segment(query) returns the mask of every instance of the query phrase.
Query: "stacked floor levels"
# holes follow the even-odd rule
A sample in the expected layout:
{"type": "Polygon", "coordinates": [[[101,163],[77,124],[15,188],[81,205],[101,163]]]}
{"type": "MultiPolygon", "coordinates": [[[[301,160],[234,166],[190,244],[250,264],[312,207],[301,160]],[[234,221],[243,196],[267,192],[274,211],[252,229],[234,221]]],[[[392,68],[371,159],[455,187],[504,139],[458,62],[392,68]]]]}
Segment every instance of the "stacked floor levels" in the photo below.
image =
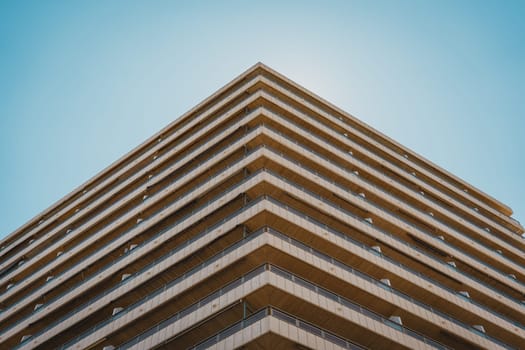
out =
{"type": "Polygon", "coordinates": [[[0,349],[344,349],[481,349],[525,348],[525,243],[522,226],[511,217],[511,209],[261,64],[257,64],[222,89],[2,241],[0,255],[0,349]]]}

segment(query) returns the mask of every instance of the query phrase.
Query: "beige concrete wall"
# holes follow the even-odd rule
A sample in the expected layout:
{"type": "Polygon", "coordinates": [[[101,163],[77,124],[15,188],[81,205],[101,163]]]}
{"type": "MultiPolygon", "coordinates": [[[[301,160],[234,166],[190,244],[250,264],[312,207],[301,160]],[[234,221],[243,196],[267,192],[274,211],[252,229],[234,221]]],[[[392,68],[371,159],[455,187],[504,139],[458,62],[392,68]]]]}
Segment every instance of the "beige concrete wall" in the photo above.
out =
{"type": "MultiPolygon", "coordinates": [[[[160,132],[49,209],[45,220],[36,226],[35,219],[3,240],[5,247],[0,253],[0,270],[14,264],[26,255],[25,263],[0,279],[0,303],[4,302],[6,310],[0,314],[0,323],[41,299],[42,294],[59,289],[62,283],[77,274],[86,266],[127,244],[164,218],[213,189],[244,167],[262,158],[298,175],[301,181],[315,184],[319,190],[335,193],[349,203],[348,212],[336,207],[292,184],[266,172],[260,173],[175,225],[158,238],[138,247],[129,254],[103,270],[96,278],[83,281],[66,292],[61,299],[48,304],[7,331],[0,330],[0,344],[8,338],[22,334],[25,328],[53,313],[63,303],[83,296],[86,290],[159,247],[164,239],[172,237],[209,215],[238,195],[266,183],[282,193],[288,193],[317,211],[333,218],[444,275],[460,281],[491,301],[525,315],[525,306],[496,289],[525,293],[525,240],[514,233],[524,229],[506,214],[510,209],[411,152],[404,155],[401,146],[347,115],[341,114],[315,96],[262,65],[258,64],[171,125],[160,132]],[[278,146],[278,151],[290,150],[307,159],[314,169],[340,176],[363,190],[371,198],[361,198],[337,184],[268,149],[262,148],[229,166],[220,174],[193,188],[150,219],[127,231],[103,247],[96,246],[98,241],[116,234],[121,226],[166,199],[174,191],[191,186],[195,177],[225,162],[226,157],[251,142],[262,137],[278,146]],[[278,130],[263,126],[254,129],[193,171],[128,211],[124,207],[141,196],[148,187],[161,181],[236,131],[239,126],[245,125],[262,116],[278,125],[278,130]],[[395,230],[405,232],[453,257],[457,261],[505,286],[488,287],[469,275],[468,271],[459,271],[407,244],[404,237],[394,237],[350,213],[352,204],[395,230]],[[435,234],[408,224],[386,208],[400,208],[421,222],[439,231],[446,241],[435,238],[435,234]],[[130,191],[125,196],[66,235],[57,237],[123,190],[130,191]],[[295,133],[321,151],[343,160],[342,165],[334,163],[284,135],[295,133]],[[138,185],[137,181],[169,160],[171,165],[146,183],[138,185]],[[209,137],[210,132],[217,130],[229,120],[242,114],[249,105],[252,109],[232,125],[209,137]],[[269,109],[277,107],[309,127],[309,131],[269,109]],[[110,224],[95,232],[89,231],[102,219],[115,217],[110,224]],[[43,279],[64,268],[65,272],[43,285],[43,279]],[[395,178],[383,173],[367,159],[393,172],[395,178]],[[367,175],[367,181],[345,168],[356,168],[367,175]],[[76,240],[74,246],[57,257],[55,252],[76,240]],[[423,195],[403,184],[397,178],[421,188],[423,195]],[[455,209],[445,208],[430,200],[431,195],[455,209]],[[70,260],[74,256],[82,256],[83,265],[73,265],[70,260]],[[210,137],[192,151],[187,151],[191,145],[210,137]],[[165,145],[177,140],[177,144],[166,150],[165,145]],[[320,134],[328,136],[328,141],[318,139],[320,134]],[[446,240],[457,243],[450,246],[446,240]],[[6,290],[13,281],[18,282],[6,290]],[[516,275],[516,280],[506,274],[516,275]]],[[[229,220],[215,230],[95,301],[90,306],[28,342],[24,348],[31,348],[99,310],[111,300],[116,300],[143,282],[189,255],[194,254],[232,227],[264,211],[300,225],[311,234],[337,245],[375,266],[386,270],[434,295],[440,300],[472,314],[509,339],[525,338],[524,330],[487,308],[473,304],[437,284],[432,284],[416,274],[348,241],[322,230],[303,217],[268,201],[263,201],[229,220]]],[[[420,306],[372,284],[343,273],[342,279],[431,323],[483,347],[493,348],[496,344],[474,332],[468,331],[420,306]]],[[[82,348],[112,332],[133,319],[126,316],[115,320],[79,343],[82,348]]],[[[268,239],[266,243],[294,257],[294,247],[268,239]]],[[[420,347],[404,335],[399,338],[389,330],[391,338],[408,347],[420,347]]],[[[144,312],[168,299],[153,298],[142,308],[144,312]]],[[[314,259],[308,263],[331,272],[338,270],[314,259]]],[[[299,259],[308,259],[303,253],[297,252],[299,259]]]]}

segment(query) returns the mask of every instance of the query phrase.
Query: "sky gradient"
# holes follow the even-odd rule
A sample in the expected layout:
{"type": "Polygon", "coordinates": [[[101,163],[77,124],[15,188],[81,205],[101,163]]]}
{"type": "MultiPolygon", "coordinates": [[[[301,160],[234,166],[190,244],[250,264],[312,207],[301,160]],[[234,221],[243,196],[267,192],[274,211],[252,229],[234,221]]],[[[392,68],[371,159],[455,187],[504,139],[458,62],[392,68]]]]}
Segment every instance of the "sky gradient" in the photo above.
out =
{"type": "Polygon", "coordinates": [[[525,138],[525,1],[266,1],[262,2],[224,1],[1,1],[0,9],[0,237],[7,235],[106,167],[258,61],[264,63],[418,153],[513,208],[515,218],[525,223],[525,138]]]}

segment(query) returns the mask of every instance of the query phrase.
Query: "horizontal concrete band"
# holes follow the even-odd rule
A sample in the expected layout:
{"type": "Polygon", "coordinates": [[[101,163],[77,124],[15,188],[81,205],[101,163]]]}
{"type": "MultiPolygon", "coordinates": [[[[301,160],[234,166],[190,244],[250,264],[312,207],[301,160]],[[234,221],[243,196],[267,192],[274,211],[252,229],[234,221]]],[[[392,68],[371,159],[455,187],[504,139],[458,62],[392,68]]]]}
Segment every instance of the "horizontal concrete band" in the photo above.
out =
{"type": "MultiPolygon", "coordinates": [[[[117,297],[114,295],[110,295],[106,296],[108,297],[112,300],[113,300],[117,297]]],[[[158,268],[157,271],[160,271],[158,270],[162,271],[165,267],[166,269],[166,266],[162,266],[158,268]]],[[[129,286],[127,283],[125,284],[129,286]]],[[[69,323],[71,322],[66,322],[69,323]]]]}
{"type": "MultiPolygon", "coordinates": [[[[259,78],[254,78],[250,83],[246,84],[234,93],[239,93],[242,89],[246,89],[250,86],[261,81],[277,89],[282,93],[286,93],[290,94],[289,92],[285,90],[284,91],[282,87],[276,85],[275,82],[271,81],[264,77],[257,77],[259,78]]],[[[399,161],[405,161],[404,157],[400,157],[399,161]]],[[[176,131],[172,138],[170,139],[172,139],[176,136],[177,132],[176,131]]],[[[183,131],[186,129],[182,128],[184,129],[182,129],[178,131],[183,131]]],[[[225,101],[229,102],[229,98],[225,101]]],[[[464,193],[460,191],[460,195],[464,193]]],[[[473,214],[476,215],[480,215],[477,213],[473,214]]],[[[512,238],[516,235],[511,235],[512,238]]],[[[297,95],[295,97],[298,99],[297,95]]],[[[338,121],[337,119],[334,120],[338,121]]]]}
{"type": "MultiPolygon", "coordinates": [[[[228,307],[265,286],[269,286],[291,295],[303,301],[341,317],[349,322],[359,325],[361,320],[355,310],[343,304],[316,293],[293,281],[285,279],[271,270],[262,271],[249,279],[245,279],[242,284],[214,299],[206,297],[207,303],[194,311],[168,324],[146,337],[141,338],[132,345],[125,344],[118,347],[119,350],[130,349],[138,350],[152,348],[166,342],[182,332],[219,313],[228,307]]],[[[388,331],[388,326],[365,314],[361,314],[368,322],[365,326],[368,330],[404,346],[427,348],[435,348],[417,339],[404,337],[397,333],[403,333],[393,327],[394,335],[388,331]]]]}
{"type": "MultiPolygon", "coordinates": [[[[297,247],[290,246],[288,241],[274,235],[267,239],[262,237],[259,241],[259,236],[264,236],[268,234],[262,233],[253,238],[250,238],[250,242],[259,242],[260,246],[268,244],[314,266],[319,269],[325,271],[345,281],[354,285],[359,285],[360,283],[343,271],[339,266],[326,262],[319,261],[314,255],[306,250],[297,249],[297,247]]],[[[209,275],[203,275],[197,272],[193,275],[194,279],[185,284],[179,284],[171,286],[176,293],[171,295],[168,289],[158,295],[160,302],[167,302],[166,296],[173,298],[184,291],[186,287],[189,288],[217,272],[217,264],[223,269],[234,263],[243,257],[246,253],[234,253],[239,249],[243,249],[242,247],[253,243],[246,243],[226,255],[222,256],[222,254],[220,259],[209,264],[205,268],[209,270],[209,275]],[[231,256],[233,260],[228,263],[221,263],[222,259],[227,259],[227,256],[231,256]]],[[[133,310],[125,311],[130,315],[117,316],[116,324],[109,323],[103,327],[108,329],[109,332],[116,329],[121,329],[125,323],[133,322],[138,316],[135,310],[148,310],[159,304],[154,300],[148,299],[147,304],[141,304],[134,306],[133,310]]],[[[286,283],[281,283],[276,286],[286,292],[292,292],[293,295],[302,295],[305,301],[312,299],[323,305],[328,304],[317,297],[312,297],[311,291],[307,292],[296,289],[301,286],[296,284],[292,286],[286,283]]],[[[386,300],[381,294],[385,291],[383,288],[376,285],[366,284],[359,287],[364,289],[362,290],[372,291],[380,297],[386,300]]],[[[437,326],[445,324],[449,326],[463,336],[467,333],[465,329],[459,328],[454,329],[457,326],[441,319],[438,317],[435,321],[437,326]]],[[[490,346],[490,341],[474,332],[471,332],[469,339],[473,337],[478,339],[477,344],[484,346],[490,346]]],[[[235,294],[231,298],[225,297],[223,294],[219,299],[233,302],[242,298],[242,295],[235,294]]],[[[206,303],[206,309],[218,311],[220,305],[215,302],[206,303]]],[[[109,336],[109,334],[103,332],[97,336],[90,337],[90,341],[96,342],[101,337],[109,336]]],[[[87,346],[89,341],[79,340],[78,345],[82,347],[87,346]]],[[[75,348],[72,341],[64,348],[75,348]]],[[[259,248],[251,246],[246,254],[259,248]]],[[[197,319],[193,318],[193,323],[198,323],[201,319],[197,319]]],[[[181,320],[183,325],[190,326],[188,323],[181,320]]],[[[98,333],[101,328],[98,328],[93,332],[98,333]]],[[[277,276],[277,280],[282,279],[282,276],[277,276]]],[[[194,318],[199,313],[192,313],[194,318]]],[[[253,291],[246,291],[246,295],[253,291]]],[[[255,284],[260,287],[260,282],[255,284]]],[[[202,320],[208,316],[202,316],[202,320]]],[[[210,300],[209,296],[205,299],[210,300]]],[[[182,329],[177,330],[182,332],[182,329]]]]}
{"type": "MultiPolygon", "coordinates": [[[[384,159],[375,154],[343,134],[337,132],[315,119],[294,108],[288,104],[271,95],[263,92],[265,99],[269,99],[272,103],[293,115],[309,125],[309,130],[319,130],[326,134],[331,138],[346,145],[350,149],[354,152],[359,152],[378,163],[400,176],[405,180],[416,185],[428,194],[432,194],[437,198],[443,200],[457,211],[461,210],[461,214],[476,218],[484,222],[486,226],[503,232],[513,240],[514,244],[525,247],[525,241],[520,237],[503,226],[499,225],[476,211],[460,202],[409,173],[405,172],[401,172],[395,164],[384,159]]],[[[396,187],[407,194],[414,193],[404,185],[391,179],[387,176],[359,159],[350,156],[348,152],[332,145],[331,143],[324,141],[307,129],[296,126],[284,119],[281,120],[282,125],[290,129],[300,130],[300,134],[306,137],[313,136],[312,142],[320,142],[326,148],[330,148],[337,151],[340,158],[344,159],[351,164],[363,169],[375,177],[396,187]]],[[[475,225],[470,221],[464,219],[450,209],[445,208],[433,201],[419,196],[419,192],[417,192],[416,200],[421,201],[426,205],[440,211],[445,215],[450,217],[460,224],[482,236],[498,244],[503,245],[508,249],[514,249],[514,253],[523,256],[523,252],[505,241],[486,232],[482,227],[475,225]]]]}
{"type": "Polygon", "coordinates": [[[109,186],[114,179],[120,177],[132,169],[138,164],[152,157],[164,147],[166,143],[172,142],[209,117],[225,106],[259,81],[259,77],[255,77],[246,83],[230,92],[227,96],[223,96],[220,100],[215,101],[216,105],[208,106],[218,96],[224,93],[235,84],[232,82],[216,93],[208,98],[175,121],[127,154],[122,157],[91,179],[69,194],[23,226],[5,238],[0,242],[3,243],[14,236],[23,235],[14,245],[11,242],[4,251],[0,251],[0,257],[22,241],[27,240],[29,236],[46,227],[64,213],[73,209],[83,200],[88,200],[95,194],[109,186]],[[32,228],[27,229],[28,225],[35,224],[39,217],[43,216],[58,206],[62,205],[65,202],[70,202],[70,204],[48,217],[42,224],[32,228]],[[70,198],[78,192],[90,186],[90,190],[82,194],[86,195],[76,199],[70,198]],[[148,149],[144,148],[164,135],[163,143],[156,142],[148,149]],[[182,120],[186,119],[190,116],[193,116],[185,125],[180,126],[182,120]],[[203,104],[208,104],[207,110],[202,111],[198,111],[203,104]],[[28,230],[25,234],[23,230],[28,230]],[[194,117],[195,113],[199,114],[194,117]]]}
{"type": "MultiPolygon", "coordinates": [[[[76,247],[55,258],[52,263],[40,267],[49,270],[61,262],[66,261],[73,255],[113,230],[134,218],[149,207],[154,206],[156,202],[167,196],[173,191],[182,187],[196,177],[215,165],[241,147],[245,144],[261,134],[261,127],[251,131],[247,134],[224,149],[221,150],[199,166],[189,171],[176,179],[168,186],[154,195],[146,201],[129,210],[101,230],[91,235],[84,240],[77,243],[76,247]]],[[[39,263],[40,259],[63,246],[69,242],[74,240],[82,233],[101,220],[118,212],[121,207],[125,206],[130,198],[126,197],[111,209],[103,212],[91,219],[84,225],[71,232],[69,235],[63,237],[58,240],[52,240],[52,236],[46,238],[53,243],[37,256],[27,262],[17,270],[2,279],[5,280],[26,269],[32,268],[39,263]]],[[[199,148],[199,152],[193,152],[168,168],[160,174],[156,176],[156,183],[167,177],[174,171],[183,167],[190,160],[209,147],[220,141],[225,136],[221,134],[213,141],[216,143],[207,143],[204,149],[199,148]]],[[[31,275],[20,283],[14,286],[0,296],[0,302],[4,300],[28,283],[40,276],[36,274],[33,270],[31,275]]],[[[155,184],[155,182],[143,184],[129,195],[133,197],[140,196],[146,191],[147,187],[155,184]]],[[[246,121],[249,121],[260,114],[257,110],[254,113],[247,117],[246,121]]],[[[115,193],[111,192],[110,196],[115,193]]]]}
{"type": "MultiPolygon", "coordinates": [[[[436,183],[438,183],[454,193],[458,197],[471,202],[491,213],[492,215],[517,228],[523,229],[520,225],[498,210],[474,197],[469,193],[462,190],[437,176],[432,172],[428,171],[412,161],[412,159],[404,157],[390,148],[385,146],[370,136],[350,126],[346,123],[338,118],[315,105],[287,89],[276,83],[274,79],[263,77],[264,83],[303,107],[307,108],[316,115],[328,120],[343,129],[349,132],[377,150],[378,149],[392,157],[399,163],[411,167],[436,183]]],[[[368,126],[360,122],[360,124],[370,131],[371,135],[377,136],[378,132],[372,129],[368,126]]],[[[481,194],[484,199],[493,200],[484,194],[481,194]]],[[[343,112],[345,116],[357,121],[356,119],[343,112]]],[[[432,164],[431,167],[436,170],[437,166],[432,164]]]]}
{"type": "MultiPolygon", "coordinates": [[[[507,278],[499,277],[502,278],[504,282],[508,282],[512,283],[513,281],[507,278]]],[[[13,291],[14,292],[16,289],[13,290],[13,291]]],[[[14,288],[17,286],[13,287],[14,288]]],[[[432,241],[431,243],[433,243],[432,241]]]]}
{"type": "MultiPolygon", "coordinates": [[[[41,237],[35,240],[31,246],[28,246],[4,262],[0,263],[0,269],[10,265],[22,256],[43,242],[49,241],[61,231],[65,230],[69,227],[74,224],[74,220],[77,220],[90,213],[91,210],[109,200],[117,193],[128,187],[139,178],[147,176],[150,172],[168,159],[176,154],[214,128],[241,111],[250,103],[261,97],[258,95],[253,95],[242,103],[226,113],[222,115],[213,122],[208,124],[196,133],[177,145],[144,168],[140,168],[136,173],[104,193],[88,206],[76,215],[71,217],[41,237]]],[[[113,212],[117,211],[131,199],[144,192],[150,186],[154,185],[163,179],[171,172],[179,168],[226,137],[239,127],[247,123],[259,115],[258,109],[245,116],[239,121],[239,125],[235,125],[231,126],[201,146],[189,153],[146,183],[140,186],[130,193],[119,200],[108,209],[91,218],[85,223],[72,233],[71,237],[75,237],[79,232],[88,226],[106,217],[113,212]]],[[[0,283],[6,279],[13,276],[4,276],[0,281],[0,283]]]]}

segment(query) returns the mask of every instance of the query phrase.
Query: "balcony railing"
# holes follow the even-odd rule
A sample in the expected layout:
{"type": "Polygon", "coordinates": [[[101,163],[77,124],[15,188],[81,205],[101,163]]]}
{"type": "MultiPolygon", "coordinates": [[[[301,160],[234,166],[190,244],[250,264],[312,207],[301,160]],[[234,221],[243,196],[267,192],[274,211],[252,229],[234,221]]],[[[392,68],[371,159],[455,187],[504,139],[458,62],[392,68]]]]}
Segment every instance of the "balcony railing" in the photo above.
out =
{"type": "MultiPolygon", "coordinates": [[[[104,296],[131,280],[131,278],[128,278],[108,290],[107,290],[88,302],[88,303],[78,307],[70,312],[55,323],[50,325],[39,332],[41,334],[49,329],[62,322],[75,313],[87,307],[104,296]]],[[[354,244],[356,244],[365,249],[370,250],[367,246],[353,240],[347,236],[329,228],[325,225],[315,220],[292,208],[285,206],[285,208],[304,218],[316,224],[354,244]]],[[[241,210],[244,210],[248,207],[244,207],[237,212],[233,213],[218,223],[217,223],[204,232],[202,233],[178,247],[170,253],[170,256],[191,243],[195,240],[200,238],[210,231],[228,220],[232,217],[238,214],[241,210]]],[[[417,272],[413,271],[393,260],[381,255],[381,257],[405,269],[406,270],[419,276],[439,287],[447,290],[457,295],[456,291],[452,291],[423,275],[417,272]]],[[[293,186],[297,187],[297,185],[283,177],[279,175],[272,173],[264,169],[262,169],[252,174],[252,175],[233,187],[234,188],[239,186],[251,178],[255,176],[260,172],[264,171],[268,172],[293,186]]],[[[504,318],[491,310],[474,302],[470,299],[465,299],[468,301],[479,306],[497,316],[504,318]]],[[[136,273],[132,278],[158,262],[157,260],[136,273]]],[[[314,193],[309,193],[320,199],[328,205],[332,206],[334,205],[314,193]]],[[[168,227],[149,240],[154,239],[170,228],[168,227]]],[[[178,221],[177,223],[194,214],[191,213],[178,221]]],[[[266,198],[277,204],[283,206],[280,203],[270,198],[266,198]]],[[[247,203],[249,207],[257,203],[257,201],[247,203]]],[[[108,268],[118,261],[114,261],[105,268],[108,268]]],[[[426,306],[425,304],[416,301],[410,298],[410,300],[426,306]]],[[[521,327],[521,325],[513,321],[509,320],[511,322],[521,327]]],[[[350,213],[347,213],[357,219],[362,220],[350,213]]],[[[215,201],[213,200],[203,206],[204,207],[215,201]]],[[[228,189],[225,193],[233,191],[232,189],[228,189]]],[[[44,308],[36,309],[35,313],[44,308]]],[[[53,300],[57,300],[62,296],[59,296],[53,300]]],[[[223,195],[219,195],[215,200],[221,197],[223,195]]],[[[140,246],[144,245],[147,242],[143,242],[140,246]]],[[[429,306],[429,310],[435,311],[429,306]]],[[[306,192],[308,190],[301,189],[306,192]]],[[[198,209],[202,211],[202,207],[198,209]]],[[[118,259],[121,259],[125,256],[123,256],[118,259]]],[[[162,258],[163,260],[166,256],[162,258]]],[[[70,291],[69,289],[66,293],[70,291]]]]}
{"type": "MultiPolygon", "coordinates": [[[[294,123],[274,110],[266,107],[271,112],[284,119],[295,127],[319,141],[329,144],[331,143],[320,136],[313,133],[309,130],[301,126],[294,123]]],[[[458,215],[455,213],[451,213],[450,210],[434,199],[430,197],[424,197],[444,210],[452,215],[458,215]]],[[[365,178],[359,178],[369,185],[386,194],[390,195],[382,189],[365,178]]],[[[452,231],[464,236],[464,234],[443,221],[433,218],[437,221],[446,226],[452,231]]],[[[354,157],[354,160],[358,163],[360,167],[369,168],[373,169],[373,171],[377,172],[377,170],[369,165],[366,164],[362,161],[354,157]]],[[[468,236],[468,238],[474,241],[478,244],[492,251],[495,251],[491,248],[487,247],[481,242],[474,237],[468,236]]],[[[338,164],[310,149],[307,149],[311,152],[337,166],[338,164]]],[[[389,180],[396,182],[406,189],[414,194],[417,194],[414,190],[401,184],[396,180],[389,177],[389,180]]],[[[470,224],[485,232],[484,229],[472,221],[468,220],[470,224]]],[[[501,258],[505,259],[508,263],[514,264],[514,260],[502,255],[501,258]]],[[[288,136],[277,131],[276,132],[289,140],[296,143],[297,142],[288,136]]],[[[419,210],[405,202],[405,204],[414,210],[419,211],[419,210]]]]}
{"type": "MultiPolygon", "coordinates": [[[[161,192],[168,187],[199,168],[204,164],[212,160],[239,140],[234,141],[222,147],[204,160],[187,170],[183,173],[167,182],[165,185],[158,189],[156,193],[150,195],[152,196],[161,192]]],[[[81,230],[83,226],[94,220],[101,220],[109,215],[111,213],[107,211],[98,212],[94,211],[84,216],[85,221],[78,227],[75,230],[81,230]]],[[[136,204],[119,213],[118,217],[113,220],[115,221],[119,218],[124,216],[144,203],[139,200],[136,204]]],[[[166,173],[169,168],[177,163],[181,163],[181,159],[177,159],[166,165],[166,166],[162,173],[164,178],[168,178],[169,174],[166,173]]],[[[42,252],[51,245],[57,245],[57,239],[50,239],[39,248],[42,252]]],[[[224,130],[216,136],[221,140],[228,136],[221,135],[227,130],[224,130]]],[[[89,234],[76,245],[81,244],[91,237],[89,234]]],[[[67,237],[67,233],[59,238],[59,240],[63,240],[67,237]]],[[[256,133],[256,127],[250,131],[250,133],[256,133]]],[[[0,294],[6,293],[6,290],[2,290],[0,294]]],[[[152,216],[154,215],[164,208],[159,209],[152,216]]],[[[149,178],[146,183],[147,184],[152,178],[149,178]]],[[[154,177],[160,177],[161,173],[154,177]]],[[[51,260],[54,260],[59,257],[55,257],[51,260]]],[[[121,202],[125,202],[124,198],[121,202]]],[[[183,166],[185,162],[181,164],[183,166]]],[[[135,189],[136,192],[139,189],[135,189]]],[[[130,198],[126,199],[130,201],[130,198]]],[[[248,132],[245,137],[249,134],[248,132]]]]}
{"type": "MultiPolygon", "coordinates": [[[[150,219],[154,218],[162,211],[178,202],[186,197],[190,197],[192,193],[201,188],[206,182],[196,187],[186,194],[182,196],[175,202],[169,203],[158,209],[150,215],[144,218],[139,224],[144,227],[150,219]]],[[[179,180],[201,166],[208,161],[212,159],[226,149],[232,145],[227,145],[204,161],[175,178],[160,189],[158,193],[179,180]]],[[[151,241],[159,236],[166,231],[189,217],[199,210],[209,205],[220,196],[217,196],[198,209],[186,215],[173,224],[159,232],[139,246],[151,241]]],[[[86,260],[100,252],[108,246],[133,230],[138,226],[136,225],[129,228],[84,258],[86,260]]],[[[247,158],[261,148],[260,146],[253,149],[244,155],[236,163],[229,165],[209,178],[208,182],[216,178],[241,161],[247,158]]],[[[8,308],[1,311],[6,312],[11,308],[19,304],[32,295],[38,294],[40,290],[44,288],[47,284],[44,284],[32,290],[31,294],[28,294],[14,303],[10,304],[8,308]]],[[[54,276],[55,279],[60,278],[78,265],[74,265],[64,270],[61,273],[54,276]]],[[[119,261],[125,256],[123,256],[114,260],[109,264],[98,270],[102,272],[119,261]]],[[[120,215],[123,216],[143,203],[138,203],[137,205],[127,210],[120,215]]],[[[76,245],[81,245],[92,236],[88,236],[76,245]]],[[[49,301],[46,304],[58,299],[64,295],[64,293],[49,301]]],[[[95,277],[93,274],[92,276],[79,283],[83,283],[95,277]]],[[[11,328],[17,324],[12,324],[7,329],[11,328]]],[[[253,128],[252,132],[258,131],[253,128]]],[[[35,312],[42,310],[38,309],[35,312]]],[[[31,276],[26,277],[30,278],[31,276]]]]}
{"type": "MultiPolygon", "coordinates": [[[[383,195],[388,197],[392,197],[392,195],[368,180],[353,173],[348,172],[346,169],[341,168],[339,164],[328,158],[310,149],[303,145],[299,145],[297,141],[282,133],[270,127],[266,126],[269,129],[291,142],[311,153],[321,158],[332,165],[340,169],[344,172],[347,172],[349,176],[357,177],[368,185],[376,189],[383,195]]],[[[383,208],[365,198],[359,197],[361,201],[364,200],[369,204],[373,206],[380,211],[385,212],[410,226],[416,230],[434,239],[440,239],[436,236],[434,236],[416,226],[412,223],[394,213],[383,208]]],[[[496,274],[505,276],[506,274],[489,265],[476,257],[469,254],[461,250],[448,242],[439,240],[440,242],[483,265],[484,266],[494,271],[496,274]]],[[[327,178],[320,174],[285,155],[281,151],[280,155],[288,160],[320,177],[322,177],[330,183],[338,187],[344,192],[348,192],[348,190],[332,180],[327,178]]],[[[451,230],[462,235],[464,235],[459,232],[446,223],[439,221],[441,223],[446,226],[451,230]]],[[[309,131],[299,126],[296,126],[303,131],[319,139],[321,139],[309,131]]],[[[516,264],[507,257],[502,255],[497,256],[512,264],[516,264]]],[[[404,203],[410,209],[420,212],[418,209],[405,202],[404,203]]],[[[514,280],[512,281],[525,287],[524,283],[518,280],[514,280]]],[[[476,242],[487,249],[492,249],[485,246],[481,243],[473,239],[476,242]]],[[[521,302],[514,300],[521,307],[521,302]]],[[[436,202],[436,204],[444,209],[440,204],[436,202]]],[[[498,294],[504,294],[498,290],[498,294]]],[[[496,290],[495,288],[490,287],[491,289],[496,290]]]]}
{"type": "MultiPolygon", "coordinates": [[[[194,214],[196,212],[201,210],[208,205],[209,205],[222,196],[221,194],[197,210],[187,215],[169,227],[160,232],[149,240],[148,241],[156,238],[173,226],[194,214]]],[[[382,256],[384,258],[397,265],[402,267],[410,272],[415,274],[440,287],[448,290],[457,295],[456,291],[452,291],[419,273],[411,270],[392,260],[382,256]]],[[[302,188],[302,190],[309,194],[314,196],[331,206],[334,207],[333,203],[329,202],[316,194],[302,188]]],[[[260,172],[257,172],[226,191],[225,193],[232,191],[236,187],[247,181],[260,172]]],[[[468,301],[479,306],[496,315],[505,319],[506,318],[483,306],[474,302],[470,299],[465,299],[468,301]]],[[[91,301],[92,303],[121,285],[119,284],[108,290],[91,301]]],[[[297,185],[282,177],[276,174],[272,173],[272,175],[277,177],[286,182],[296,187],[297,185]]],[[[68,317],[83,308],[85,306],[80,306],[66,315],[62,319],[68,317]]],[[[101,270],[105,270],[117,262],[125,256],[122,256],[105,267],[101,270]]],[[[348,240],[350,240],[348,236],[340,234],[336,231],[330,230],[335,234],[348,240]]],[[[48,302],[47,304],[59,299],[65,294],[76,287],[74,287],[61,295],[48,302]]],[[[23,320],[20,320],[3,330],[6,331],[21,322],[23,320]]],[[[34,311],[33,315],[46,308],[42,307],[34,311]]],[[[356,216],[348,212],[346,213],[359,220],[363,219],[356,216]]],[[[522,325],[510,320],[507,320],[520,327],[523,328],[522,325]]],[[[366,248],[364,249],[370,249],[360,243],[354,242],[354,243],[366,248]]],[[[81,282],[84,283],[94,277],[96,275],[92,275],[88,280],[81,282]]],[[[129,278],[121,282],[123,284],[131,279],[129,278]]],[[[304,216],[301,212],[295,211],[299,215],[304,216]]],[[[260,148],[256,148],[250,152],[254,152],[260,148]]],[[[185,244],[191,244],[190,240],[185,244]]],[[[323,226],[322,222],[317,224],[323,226]]],[[[259,170],[263,172],[268,170],[259,170]]],[[[140,246],[146,243],[144,241],[140,246]]],[[[51,324],[46,329],[52,326],[51,324]]],[[[291,208],[288,209],[296,211],[291,208]]],[[[311,221],[313,219],[307,218],[311,221]]],[[[338,206],[337,209],[341,209],[338,206]]],[[[227,217],[224,221],[228,219],[227,217]]]]}
{"type": "MultiPolygon", "coordinates": [[[[374,278],[314,249],[275,230],[268,227],[263,227],[241,240],[237,242],[213,257],[188,271],[184,274],[129,306],[124,310],[100,323],[76,338],[63,345],[60,349],[65,349],[82,339],[88,336],[104,326],[125,315],[157,295],[179,283],[212,264],[227,254],[243,245],[264,233],[268,233],[293,245],[298,248],[315,255],[315,256],[348,272],[366,280],[384,289],[389,291],[402,298],[444,318],[463,328],[463,329],[481,336],[506,348],[510,348],[508,345],[486,334],[477,332],[474,328],[421,302],[393,288],[387,286],[374,278]]],[[[257,203],[261,200],[268,200],[284,209],[292,210],[274,199],[266,196],[263,196],[250,203],[257,203]]],[[[129,280],[144,272],[145,268],[122,282],[129,280]]],[[[170,253],[155,263],[156,264],[174,254],[170,253]]],[[[211,300],[209,296],[202,300],[211,300]]],[[[87,308],[91,302],[82,307],[87,308]]]]}
{"type": "MultiPolygon", "coordinates": [[[[492,206],[488,206],[487,211],[491,213],[496,218],[505,222],[506,219],[513,219],[509,217],[502,214],[498,211],[492,208],[492,206]]],[[[467,198],[460,198],[451,196],[450,194],[445,193],[441,190],[440,190],[435,186],[431,184],[431,186],[435,188],[439,191],[444,195],[449,197],[454,201],[459,203],[464,206],[469,206],[464,203],[464,200],[473,201],[467,198]]],[[[289,103],[282,100],[278,101],[294,111],[299,111],[289,103]]],[[[446,182],[450,183],[438,177],[437,180],[432,180],[436,183],[440,184],[446,188],[447,187],[442,184],[446,182]]],[[[391,164],[395,167],[406,173],[406,170],[397,166],[393,163],[387,159],[383,158],[383,159],[391,164]]],[[[279,84],[272,78],[265,76],[265,77],[269,82],[279,84]]],[[[358,143],[359,147],[364,149],[371,148],[358,143]]],[[[475,202],[476,201],[481,203],[479,199],[473,197],[475,202]]],[[[305,113],[304,114],[309,118],[316,119],[305,113]]],[[[344,132],[336,132],[341,135],[344,135],[344,132]]],[[[504,228],[504,225],[499,222],[497,223],[504,228]]],[[[452,185],[453,188],[457,189],[457,185],[452,185]]],[[[353,126],[349,125],[350,128],[356,130],[353,126]]],[[[426,166],[422,167],[427,171],[426,166]]],[[[326,123],[322,125],[326,127],[326,123]]],[[[365,141],[366,143],[370,143],[369,141],[365,141]]],[[[374,152],[368,151],[372,154],[374,152]]],[[[450,188],[446,190],[451,191],[450,188]]],[[[417,165],[421,167],[421,164],[417,165]]],[[[455,195],[458,196],[457,192],[455,195]]]]}
{"type": "Polygon", "coordinates": [[[267,317],[271,316],[306,331],[345,349],[354,350],[366,350],[366,348],[316,326],[310,323],[295,317],[274,307],[266,307],[252,314],[246,318],[230,326],[204,341],[187,350],[201,350],[206,349],[212,346],[234,334],[267,317]]]}

